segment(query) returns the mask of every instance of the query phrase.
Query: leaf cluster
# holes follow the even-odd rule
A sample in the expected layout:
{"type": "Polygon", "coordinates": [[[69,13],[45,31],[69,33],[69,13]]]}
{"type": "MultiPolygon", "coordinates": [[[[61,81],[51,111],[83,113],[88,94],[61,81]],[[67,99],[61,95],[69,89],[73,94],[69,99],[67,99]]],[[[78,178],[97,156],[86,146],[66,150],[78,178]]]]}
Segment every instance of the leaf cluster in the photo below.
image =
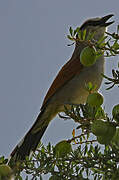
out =
{"type": "MultiPolygon", "coordinates": [[[[27,157],[25,161],[20,164],[19,171],[16,171],[16,179],[22,180],[22,173],[20,172],[25,172],[27,175],[25,180],[27,180],[29,176],[31,180],[43,179],[42,175],[49,174],[51,179],[61,180],[68,180],[72,179],[76,180],[81,179],[87,180],[93,179],[97,180],[102,179],[111,179],[115,176],[115,172],[119,174],[118,166],[119,158],[119,147],[116,147],[111,144],[102,147],[97,141],[96,136],[93,135],[91,131],[91,124],[93,120],[100,119],[105,119],[105,121],[113,122],[116,124],[113,119],[110,119],[104,111],[102,107],[97,108],[93,107],[93,108],[87,104],[81,104],[76,106],[72,105],[69,111],[65,106],[65,120],[70,118],[79,124],[75,130],[79,132],[77,136],[74,132],[72,138],[66,141],[72,144],[72,150],[70,154],[68,154],[64,157],[60,157],[55,155],[54,150],[55,147],[49,143],[46,147],[41,142],[38,148],[31,158],[27,157]]],[[[119,126],[118,124],[117,122],[117,126],[119,126]]]]}

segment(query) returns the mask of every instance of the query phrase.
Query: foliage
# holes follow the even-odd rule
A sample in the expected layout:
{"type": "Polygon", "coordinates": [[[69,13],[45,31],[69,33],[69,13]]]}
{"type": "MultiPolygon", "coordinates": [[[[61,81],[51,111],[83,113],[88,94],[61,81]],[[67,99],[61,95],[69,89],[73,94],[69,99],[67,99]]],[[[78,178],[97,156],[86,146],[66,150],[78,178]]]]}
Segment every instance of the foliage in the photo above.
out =
{"type": "MultiPolygon", "coordinates": [[[[70,111],[65,107],[66,112],[66,116],[59,116],[66,119],[73,119],[74,121],[79,123],[75,131],[74,130],[73,129],[72,138],[67,140],[67,142],[72,144],[72,150],[70,154],[66,154],[66,156],[60,157],[55,155],[54,151],[54,147],[49,143],[46,147],[40,143],[38,148],[31,158],[27,157],[25,161],[19,164],[15,170],[16,175],[16,179],[22,179],[22,175],[21,177],[20,174],[23,170],[27,175],[31,175],[31,179],[42,179],[42,174],[46,174],[50,173],[51,177],[55,179],[60,179],[65,180],[72,179],[76,180],[81,179],[91,179],[92,176],[94,180],[95,179],[111,179],[115,176],[115,172],[117,173],[116,178],[119,173],[118,167],[119,157],[119,147],[114,145],[111,141],[109,145],[101,146],[98,142],[96,136],[92,134],[91,130],[91,126],[92,122],[96,120],[103,119],[107,122],[114,123],[117,128],[119,125],[117,122],[112,119],[110,119],[104,111],[102,107],[92,107],[87,104],[83,105],[81,104],[75,108],[72,104],[70,111]],[[75,132],[78,131],[78,135],[76,136],[75,132]]],[[[5,162],[2,156],[1,164],[5,162]]],[[[26,180],[29,178],[26,176],[26,180]]]]}

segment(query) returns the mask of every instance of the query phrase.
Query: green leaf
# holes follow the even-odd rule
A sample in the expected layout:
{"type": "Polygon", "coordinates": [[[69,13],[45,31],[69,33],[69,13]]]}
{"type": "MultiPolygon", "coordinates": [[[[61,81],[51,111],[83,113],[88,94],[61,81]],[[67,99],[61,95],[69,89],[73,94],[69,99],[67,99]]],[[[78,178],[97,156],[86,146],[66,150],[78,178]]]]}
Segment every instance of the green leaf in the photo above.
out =
{"type": "Polygon", "coordinates": [[[4,163],[4,156],[3,156],[1,157],[0,158],[0,164],[4,163]]]}
{"type": "Polygon", "coordinates": [[[76,35],[77,31],[77,29],[75,29],[74,32],[74,37],[76,35]]]}
{"type": "Polygon", "coordinates": [[[99,107],[97,110],[97,111],[95,115],[96,118],[100,118],[104,119],[105,118],[105,114],[104,111],[102,107],[99,107]]]}
{"type": "Polygon", "coordinates": [[[97,86],[96,84],[92,84],[92,82],[87,82],[89,83],[85,85],[86,89],[90,94],[91,91],[95,91],[95,90],[97,86]]]}
{"type": "Polygon", "coordinates": [[[82,39],[82,34],[80,30],[78,32],[78,38],[81,39],[82,39]]]}
{"type": "Polygon", "coordinates": [[[96,59],[97,59],[104,54],[104,52],[100,50],[99,49],[96,53],[96,59]]]}
{"type": "Polygon", "coordinates": [[[49,153],[51,150],[51,146],[50,141],[47,147],[49,153]]]}
{"type": "Polygon", "coordinates": [[[105,36],[101,37],[98,41],[97,44],[101,45],[102,42],[103,44],[104,40],[109,36],[105,36]]]}
{"type": "Polygon", "coordinates": [[[89,81],[88,86],[89,90],[92,90],[93,86],[94,85],[90,82],[89,81]]]}
{"type": "Polygon", "coordinates": [[[67,35],[67,38],[70,40],[74,41],[74,39],[69,35],[67,35]]]}
{"type": "Polygon", "coordinates": [[[116,40],[112,47],[113,48],[115,49],[113,50],[119,50],[119,44],[116,40]]]}
{"type": "Polygon", "coordinates": [[[84,155],[86,155],[88,150],[88,148],[87,143],[85,146],[84,155]]]}
{"type": "Polygon", "coordinates": [[[86,38],[86,29],[85,29],[82,34],[82,40],[85,40],[86,38]]]}
{"type": "Polygon", "coordinates": [[[73,30],[71,26],[69,29],[69,31],[71,36],[73,36],[73,30]]]}
{"type": "Polygon", "coordinates": [[[80,32],[80,27],[77,27],[75,31],[78,33],[80,32]]]}

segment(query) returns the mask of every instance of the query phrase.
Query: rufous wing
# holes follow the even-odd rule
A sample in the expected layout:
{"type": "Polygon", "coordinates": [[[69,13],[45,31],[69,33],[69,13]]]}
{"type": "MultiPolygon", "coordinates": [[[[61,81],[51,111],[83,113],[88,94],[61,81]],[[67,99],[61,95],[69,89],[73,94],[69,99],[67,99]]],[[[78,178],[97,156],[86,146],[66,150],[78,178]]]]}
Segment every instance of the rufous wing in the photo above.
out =
{"type": "Polygon", "coordinates": [[[74,58],[74,57],[70,59],[61,69],[53,82],[46,95],[44,99],[43,104],[41,108],[41,110],[44,106],[45,108],[45,106],[49,100],[57,91],[58,90],[66,83],[75,76],[75,75],[80,73],[83,67],[81,63],[80,62],[79,56],[78,58],[74,58]]]}

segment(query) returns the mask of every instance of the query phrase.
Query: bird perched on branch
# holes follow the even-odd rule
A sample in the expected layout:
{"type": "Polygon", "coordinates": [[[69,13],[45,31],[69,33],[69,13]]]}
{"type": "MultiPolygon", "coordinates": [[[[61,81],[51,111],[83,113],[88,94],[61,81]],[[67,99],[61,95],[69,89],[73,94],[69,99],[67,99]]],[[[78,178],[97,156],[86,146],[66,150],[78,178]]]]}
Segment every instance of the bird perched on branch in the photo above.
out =
{"type": "MultiPolygon", "coordinates": [[[[11,159],[14,159],[15,161],[24,160],[27,155],[28,157],[31,152],[36,150],[37,146],[48,126],[50,122],[58,113],[63,112],[64,112],[64,105],[73,104],[77,104],[84,103],[86,100],[88,93],[85,88],[85,84],[89,82],[93,82],[96,86],[98,91],[102,81],[102,77],[101,75],[104,71],[104,57],[103,55],[99,57],[95,64],[89,67],[86,67],[81,64],[80,60],[80,56],[81,52],[86,46],[86,45],[87,44],[76,41],[75,48],[71,58],[61,69],[52,84],[47,93],[45,97],[42,105],[41,110],[35,122],[31,128],[21,141],[15,148],[11,154],[11,159]]],[[[90,19],[85,22],[81,25],[80,30],[82,31],[86,30],[86,36],[90,33],[91,33],[95,32],[93,37],[95,41],[97,41],[102,37],[103,37],[106,30],[106,27],[113,23],[113,21],[111,22],[106,22],[114,15],[110,14],[101,18],[96,18],[90,19]]]]}

